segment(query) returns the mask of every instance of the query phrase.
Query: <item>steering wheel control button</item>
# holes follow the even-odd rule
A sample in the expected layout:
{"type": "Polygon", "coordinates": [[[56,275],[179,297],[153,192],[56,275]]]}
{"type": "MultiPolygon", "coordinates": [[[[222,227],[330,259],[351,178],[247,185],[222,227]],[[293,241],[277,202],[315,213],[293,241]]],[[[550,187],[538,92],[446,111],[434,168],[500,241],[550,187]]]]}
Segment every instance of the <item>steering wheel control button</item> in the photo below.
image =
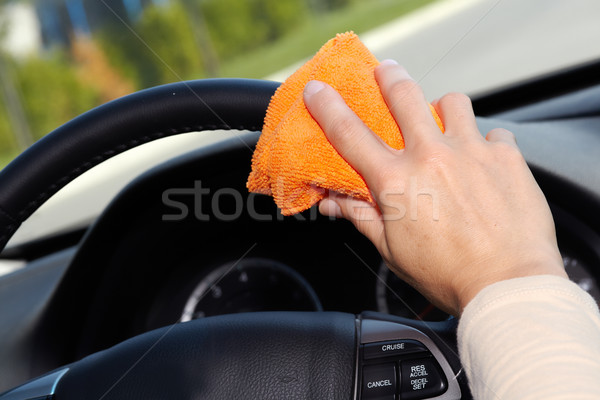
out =
{"type": "Polygon", "coordinates": [[[392,356],[402,356],[408,354],[423,352],[428,352],[427,348],[421,343],[415,340],[399,340],[395,341],[389,341],[365,344],[363,351],[363,359],[371,359],[392,356]]]}
{"type": "Polygon", "coordinates": [[[362,399],[375,399],[382,400],[386,399],[393,400],[397,391],[396,364],[394,363],[389,363],[387,364],[371,365],[363,367],[362,399]]]}
{"type": "Polygon", "coordinates": [[[401,394],[400,398],[403,400],[422,399],[438,396],[445,392],[447,388],[447,384],[445,378],[436,362],[434,358],[424,358],[420,359],[414,359],[401,362],[401,394]]]}

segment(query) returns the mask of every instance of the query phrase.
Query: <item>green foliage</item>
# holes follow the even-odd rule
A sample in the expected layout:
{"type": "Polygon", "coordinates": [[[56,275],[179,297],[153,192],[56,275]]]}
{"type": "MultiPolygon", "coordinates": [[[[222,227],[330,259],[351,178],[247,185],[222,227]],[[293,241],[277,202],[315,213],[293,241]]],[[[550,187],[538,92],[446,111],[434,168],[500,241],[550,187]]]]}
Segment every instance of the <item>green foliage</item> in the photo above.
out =
{"type": "Polygon", "coordinates": [[[245,53],[278,39],[303,23],[308,15],[308,9],[304,0],[194,0],[170,1],[164,6],[150,6],[145,9],[141,17],[134,25],[131,30],[119,22],[109,26],[98,34],[101,45],[113,65],[140,88],[184,79],[193,79],[205,77],[204,59],[199,41],[210,42],[221,61],[229,59],[238,54],[245,53]],[[207,28],[202,31],[201,23],[207,28]]]}
{"type": "Polygon", "coordinates": [[[252,7],[253,1],[225,0],[216,0],[203,3],[202,8],[203,15],[214,47],[218,54],[221,58],[229,56],[246,48],[255,46],[255,43],[259,43],[264,41],[267,34],[264,24],[255,24],[252,7]]]}
{"type": "MultiPolygon", "coordinates": [[[[92,39],[100,46],[106,59],[119,75],[132,82],[135,90],[174,81],[206,77],[205,62],[213,73],[218,65],[220,76],[251,77],[260,78],[312,54],[328,39],[336,33],[351,30],[362,32],[435,0],[171,0],[161,5],[151,5],[145,8],[141,16],[128,27],[116,18],[108,18],[99,32],[95,31],[92,39]],[[212,52],[211,47],[216,52],[218,63],[202,51],[212,52]]],[[[32,132],[36,139],[67,121],[100,103],[100,94],[93,89],[85,86],[74,61],[64,53],[54,53],[12,64],[11,73],[32,132]]],[[[18,150],[5,105],[0,96],[0,165],[18,150]]],[[[7,0],[0,0],[1,6],[7,0]]]]}
{"type": "Polygon", "coordinates": [[[132,33],[116,26],[111,26],[96,35],[96,39],[104,52],[111,65],[117,68],[122,75],[132,82],[138,88],[146,86],[144,82],[152,81],[156,78],[152,66],[153,62],[151,59],[149,51],[138,41],[131,40],[132,33]]]}
{"type": "Polygon", "coordinates": [[[329,11],[343,8],[349,6],[353,0],[312,0],[312,8],[316,11],[329,11]]]}
{"type": "Polygon", "coordinates": [[[34,57],[23,62],[18,70],[16,79],[23,107],[27,116],[33,136],[37,139],[78,115],[98,105],[100,101],[97,93],[91,89],[83,85],[78,78],[75,69],[71,66],[66,58],[59,54],[54,54],[47,58],[34,57]]]}
{"type": "Polygon", "coordinates": [[[139,34],[152,51],[152,60],[156,70],[157,80],[151,84],[172,82],[176,80],[197,78],[202,76],[202,59],[197,44],[195,43],[193,31],[185,9],[177,3],[169,7],[153,6],[146,8],[142,17],[137,25],[139,34]]]}
{"type": "Polygon", "coordinates": [[[133,81],[138,88],[142,88],[180,80],[195,79],[203,77],[203,69],[202,58],[194,38],[192,27],[184,9],[179,3],[174,2],[167,6],[150,6],[145,9],[142,15],[133,28],[134,32],[119,23],[108,27],[98,35],[101,45],[113,65],[118,68],[125,76],[133,81]]]}
{"type": "MultiPolygon", "coordinates": [[[[11,64],[9,79],[12,79],[19,94],[19,98],[24,111],[31,131],[36,140],[66,122],[100,104],[99,96],[94,90],[87,87],[79,80],[75,69],[64,55],[58,53],[54,53],[45,58],[35,57],[19,62],[5,58],[11,64]]],[[[0,168],[12,158],[19,151],[11,123],[4,103],[4,99],[0,98],[0,168]]]]}
{"type": "MultiPolygon", "coordinates": [[[[4,102],[0,100],[0,155],[12,153],[17,151],[17,144],[14,136],[12,133],[12,129],[4,102]]],[[[0,159],[0,169],[2,165],[2,163],[0,159]]]]}
{"type": "Polygon", "coordinates": [[[305,1],[299,0],[210,0],[201,2],[201,7],[211,39],[217,52],[221,59],[226,59],[241,53],[245,53],[262,46],[279,38],[296,28],[308,17],[308,11],[305,1]]]}
{"type": "Polygon", "coordinates": [[[431,0],[348,0],[350,5],[332,11],[317,13],[317,6],[313,3],[318,2],[320,7],[324,6],[324,0],[313,0],[312,9],[314,14],[303,24],[275,42],[229,60],[221,65],[222,76],[254,78],[260,79],[301,60],[312,56],[325,42],[336,34],[351,30],[358,34],[367,31],[435,1],[431,0]]]}
{"type": "Polygon", "coordinates": [[[256,14],[256,18],[263,21],[268,27],[268,34],[267,38],[269,42],[277,39],[292,31],[305,21],[308,15],[308,10],[304,1],[300,0],[290,0],[286,1],[276,0],[263,0],[257,2],[256,14]]]}

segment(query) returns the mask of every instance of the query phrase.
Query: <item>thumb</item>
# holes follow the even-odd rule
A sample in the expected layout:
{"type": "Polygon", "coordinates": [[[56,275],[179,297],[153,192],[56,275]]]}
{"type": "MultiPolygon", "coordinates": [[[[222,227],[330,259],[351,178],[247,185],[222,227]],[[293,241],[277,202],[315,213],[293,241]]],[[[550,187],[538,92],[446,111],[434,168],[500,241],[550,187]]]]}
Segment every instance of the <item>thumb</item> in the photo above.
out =
{"type": "Polygon", "coordinates": [[[332,192],[330,192],[329,196],[320,201],[319,210],[321,214],[328,216],[339,218],[344,218],[352,222],[356,229],[369,239],[379,250],[382,250],[380,246],[385,244],[382,241],[384,237],[384,227],[382,215],[377,207],[368,202],[332,192]]]}

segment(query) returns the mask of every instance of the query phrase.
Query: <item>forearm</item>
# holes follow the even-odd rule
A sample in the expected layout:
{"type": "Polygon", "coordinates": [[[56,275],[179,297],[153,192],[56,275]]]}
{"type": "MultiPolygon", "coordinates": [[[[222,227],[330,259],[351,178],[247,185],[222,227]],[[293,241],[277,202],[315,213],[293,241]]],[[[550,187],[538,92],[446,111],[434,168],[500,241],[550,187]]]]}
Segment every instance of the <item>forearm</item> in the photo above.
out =
{"type": "Polygon", "coordinates": [[[535,276],[533,277],[512,279],[491,285],[480,292],[465,309],[460,320],[458,335],[460,355],[475,399],[567,399],[600,398],[600,316],[597,305],[591,297],[573,283],[562,278],[551,276],[535,276]]]}

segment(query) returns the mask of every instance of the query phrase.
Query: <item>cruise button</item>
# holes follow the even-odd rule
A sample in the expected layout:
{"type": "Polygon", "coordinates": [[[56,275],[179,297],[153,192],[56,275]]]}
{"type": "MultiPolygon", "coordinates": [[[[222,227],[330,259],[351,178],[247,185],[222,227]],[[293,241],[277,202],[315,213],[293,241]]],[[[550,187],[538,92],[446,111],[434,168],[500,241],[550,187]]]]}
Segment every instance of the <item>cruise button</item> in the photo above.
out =
{"type": "Polygon", "coordinates": [[[370,359],[391,356],[398,356],[402,355],[428,351],[426,347],[421,343],[415,340],[398,340],[394,341],[389,341],[365,344],[363,351],[363,359],[370,359]]]}
{"type": "Polygon", "coordinates": [[[405,361],[401,362],[401,399],[405,400],[424,399],[440,395],[447,390],[447,383],[434,358],[423,358],[405,361]]]}
{"type": "Polygon", "coordinates": [[[388,398],[393,399],[397,389],[396,370],[395,364],[391,363],[387,364],[373,365],[363,367],[362,399],[383,399],[388,398]]]}

